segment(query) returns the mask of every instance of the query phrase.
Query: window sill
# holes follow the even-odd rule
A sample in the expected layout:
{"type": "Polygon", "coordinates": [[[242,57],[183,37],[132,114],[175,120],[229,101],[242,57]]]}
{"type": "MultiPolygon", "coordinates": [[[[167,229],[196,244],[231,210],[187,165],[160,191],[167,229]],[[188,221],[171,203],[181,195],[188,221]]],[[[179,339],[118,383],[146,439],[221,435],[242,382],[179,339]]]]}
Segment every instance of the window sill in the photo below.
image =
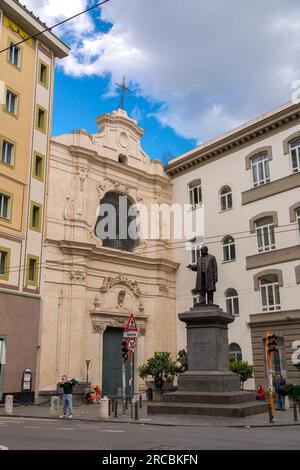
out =
{"type": "Polygon", "coordinates": [[[227,264],[232,263],[238,261],[235,259],[231,260],[229,260],[227,261],[223,260],[222,263],[223,264],[227,264]]]}
{"type": "Polygon", "coordinates": [[[231,209],[220,210],[219,213],[220,214],[229,212],[233,210],[233,208],[229,208],[231,209]]]}

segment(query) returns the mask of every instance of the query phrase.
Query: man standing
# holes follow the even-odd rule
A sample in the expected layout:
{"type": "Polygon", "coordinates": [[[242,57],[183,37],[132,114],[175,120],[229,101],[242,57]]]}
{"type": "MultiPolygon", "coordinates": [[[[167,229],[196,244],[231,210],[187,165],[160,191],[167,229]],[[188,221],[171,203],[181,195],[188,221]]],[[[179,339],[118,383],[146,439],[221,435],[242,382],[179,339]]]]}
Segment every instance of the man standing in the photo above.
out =
{"type": "Polygon", "coordinates": [[[76,379],[68,380],[66,375],[63,375],[61,381],[58,385],[59,385],[59,387],[63,388],[63,415],[60,416],[60,418],[65,418],[67,417],[67,413],[69,410],[69,416],[70,420],[73,416],[73,388],[77,383],[76,379]]]}
{"type": "Polygon", "coordinates": [[[201,249],[201,257],[198,253],[197,264],[195,265],[190,265],[187,267],[193,271],[197,271],[197,275],[196,286],[192,293],[196,294],[200,294],[200,304],[213,304],[214,297],[214,293],[216,290],[216,284],[218,281],[218,270],[217,265],[216,258],[208,253],[208,249],[205,245],[201,249]],[[207,295],[207,303],[206,300],[206,293],[207,295]]]}

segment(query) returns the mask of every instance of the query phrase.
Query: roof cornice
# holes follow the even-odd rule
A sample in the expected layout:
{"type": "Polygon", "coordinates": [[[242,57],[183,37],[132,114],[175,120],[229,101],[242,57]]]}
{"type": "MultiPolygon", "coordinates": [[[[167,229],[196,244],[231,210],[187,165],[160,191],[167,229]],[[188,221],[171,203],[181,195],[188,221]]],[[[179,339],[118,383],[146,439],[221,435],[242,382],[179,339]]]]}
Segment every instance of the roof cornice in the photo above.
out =
{"type": "Polygon", "coordinates": [[[300,121],[300,104],[289,104],[244,125],[236,129],[194,149],[169,163],[165,168],[166,173],[173,178],[183,173],[186,173],[204,164],[209,163],[255,143],[271,135],[291,126],[300,121]]]}

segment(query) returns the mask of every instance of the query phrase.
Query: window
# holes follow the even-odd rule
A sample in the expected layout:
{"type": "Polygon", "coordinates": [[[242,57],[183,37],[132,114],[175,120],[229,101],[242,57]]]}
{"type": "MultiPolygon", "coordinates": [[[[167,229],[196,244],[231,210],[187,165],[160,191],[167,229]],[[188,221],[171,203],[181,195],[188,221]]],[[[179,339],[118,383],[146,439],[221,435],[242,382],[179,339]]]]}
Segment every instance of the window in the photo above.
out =
{"type": "Polygon", "coordinates": [[[193,265],[197,264],[197,260],[200,253],[200,251],[203,245],[203,242],[198,239],[195,239],[190,242],[191,261],[192,266],[193,265]]]}
{"type": "Polygon", "coordinates": [[[13,166],[14,162],[15,145],[7,140],[3,139],[2,141],[1,158],[2,163],[4,163],[7,165],[13,166]]]}
{"type": "Polygon", "coordinates": [[[10,219],[11,199],[11,197],[5,194],[1,193],[0,194],[0,218],[5,219],[10,219]]]}
{"type": "Polygon", "coordinates": [[[271,274],[260,278],[260,289],[261,293],[262,311],[275,311],[281,309],[280,300],[280,291],[278,277],[279,276],[271,274]]]}
{"type": "Polygon", "coordinates": [[[9,275],[10,255],[10,250],[5,248],[0,247],[0,280],[4,280],[8,281],[9,279],[9,275]]]}
{"type": "Polygon", "coordinates": [[[235,242],[234,238],[230,236],[227,236],[223,241],[223,254],[224,262],[232,261],[236,259],[236,255],[235,242]]]}
{"type": "Polygon", "coordinates": [[[198,208],[202,203],[202,190],[201,181],[199,180],[189,184],[189,199],[191,207],[193,210],[198,208]]]}
{"type": "Polygon", "coordinates": [[[296,210],[296,222],[298,226],[298,231],[300,236],[300,208],[299,208],[297,209],[296,210]]]}
{"type": "Polygon", "coordinates": [[[270,181],[269,163],[267,154],[261,154],[251,159],[252,176],[253,182],[253,186],[256,187],[265,184],[270,181]]]}
{"type": "Polygon", "coordinates": [[[231,314],[234,315],[239,315],[239,303],[238,294],[236,290],[232,289],[228,289],[225,294],[226,302],[226,312],[231,314]]]}
{"type": "Polygon", "coordinates": [[[27,285],[36,286],[38,285],[38,264],[39,258],[36,257],[31,255],[28,255],[27,260],[27,270],[26,283],[27,285]]]}
{"type": "Polygon", "coordinates": [[[8,59],[10,63],[18,68],[20,68],[21,64],[21,49],[17,46],[11,41],[9,45],[8,55],[8,59]]]}
{"type": "Polygon", "coordinates": [[[44,156],[40,154],[36,153],[35,153],[34,157],[33,172],[33,177],[43,181],[44,177],[44,156]]]}
{"type": "Polygon", "coordinates": [[[11,114],[16,115],[17,115],[18,107],[18,97],[16,94],[9,90],[7,90],[6,95],[6,111],[11,114]]]}
{"type": "Polygon", "coordinates": [[[31,205],[31,212],[30,229],[33,230],[40,232],[41,228],[41,214],[42,208],[39,204],[32,202],[31,205]]]}
{"type": "Polygon", "coordinates": [[[40,61],[39,64],[39,81],[43,86],[48,87],[48,72],[49,68],[48,67],[44,62],[40,61]]]}
{"type": "Polygon", "coordinates": [[[296,173],[300,171],[300,138],[297,139],[290,143],[290,151],[292,162],[292,169],[293,173],[296,173]]]}
{"type": "Polygon", "coordinates": [[[234,356],[237,361],[242,361],[242,352],[241,348],[238,344],[234,343],[231,343],[229,346],[229,354],[234,356]]]}
{"type": "Polygon", "coordinates": [[[137,212],[135,206],[126,196],[113,192],[108,192],[100,203],[100,213],[95,228],[95,233],[97,237],[103,241],[103,247],[111,248],[129,252],[132,252],[139,244],[139,232],[137,224],[137,212]]]}
{"type": "Polygon", "coordinates": [[[266,217],[256,221],[256,228],[257,238],[258,250],[260,253],[276,249],[275,242],[275,235],[274,222],[272,217],[266,217]]]}
{"type": "Polygon", "coordinates": [[[230,187],[229,186],[225,186],[221,189],[220,194],[220,203],[221,211],[226,211],[232,209],[233,205],[232,198],[232,191],[230,187]]]}
{"type": "Polygon", "coordinates": [[[43,132],[46,132],[46,124],[47,114],[46,110],[38,106],[37,111],[37,115],[36,120],[37,118],[36,125],[37,129],[43,132]]]}

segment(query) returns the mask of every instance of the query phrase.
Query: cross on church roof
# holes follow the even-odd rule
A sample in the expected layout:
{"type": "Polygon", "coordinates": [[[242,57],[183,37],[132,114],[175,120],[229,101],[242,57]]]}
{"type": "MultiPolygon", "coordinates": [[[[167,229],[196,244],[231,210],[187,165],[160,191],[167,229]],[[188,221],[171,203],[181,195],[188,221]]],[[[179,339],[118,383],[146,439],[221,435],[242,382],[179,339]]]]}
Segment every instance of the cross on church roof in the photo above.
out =
{"type": "Polygon", "coordinates": [[[116,82],[116,86],[122,90],[120,101],[120,105],[119,108],[123,110],[124,110],[124,106],[125,94],[127,92],[131,92],[131,90],[127,87],[126,86],[126,79],[127,78],[123,77],[123,80],[122,84],[117,84],[116,82]]]}

